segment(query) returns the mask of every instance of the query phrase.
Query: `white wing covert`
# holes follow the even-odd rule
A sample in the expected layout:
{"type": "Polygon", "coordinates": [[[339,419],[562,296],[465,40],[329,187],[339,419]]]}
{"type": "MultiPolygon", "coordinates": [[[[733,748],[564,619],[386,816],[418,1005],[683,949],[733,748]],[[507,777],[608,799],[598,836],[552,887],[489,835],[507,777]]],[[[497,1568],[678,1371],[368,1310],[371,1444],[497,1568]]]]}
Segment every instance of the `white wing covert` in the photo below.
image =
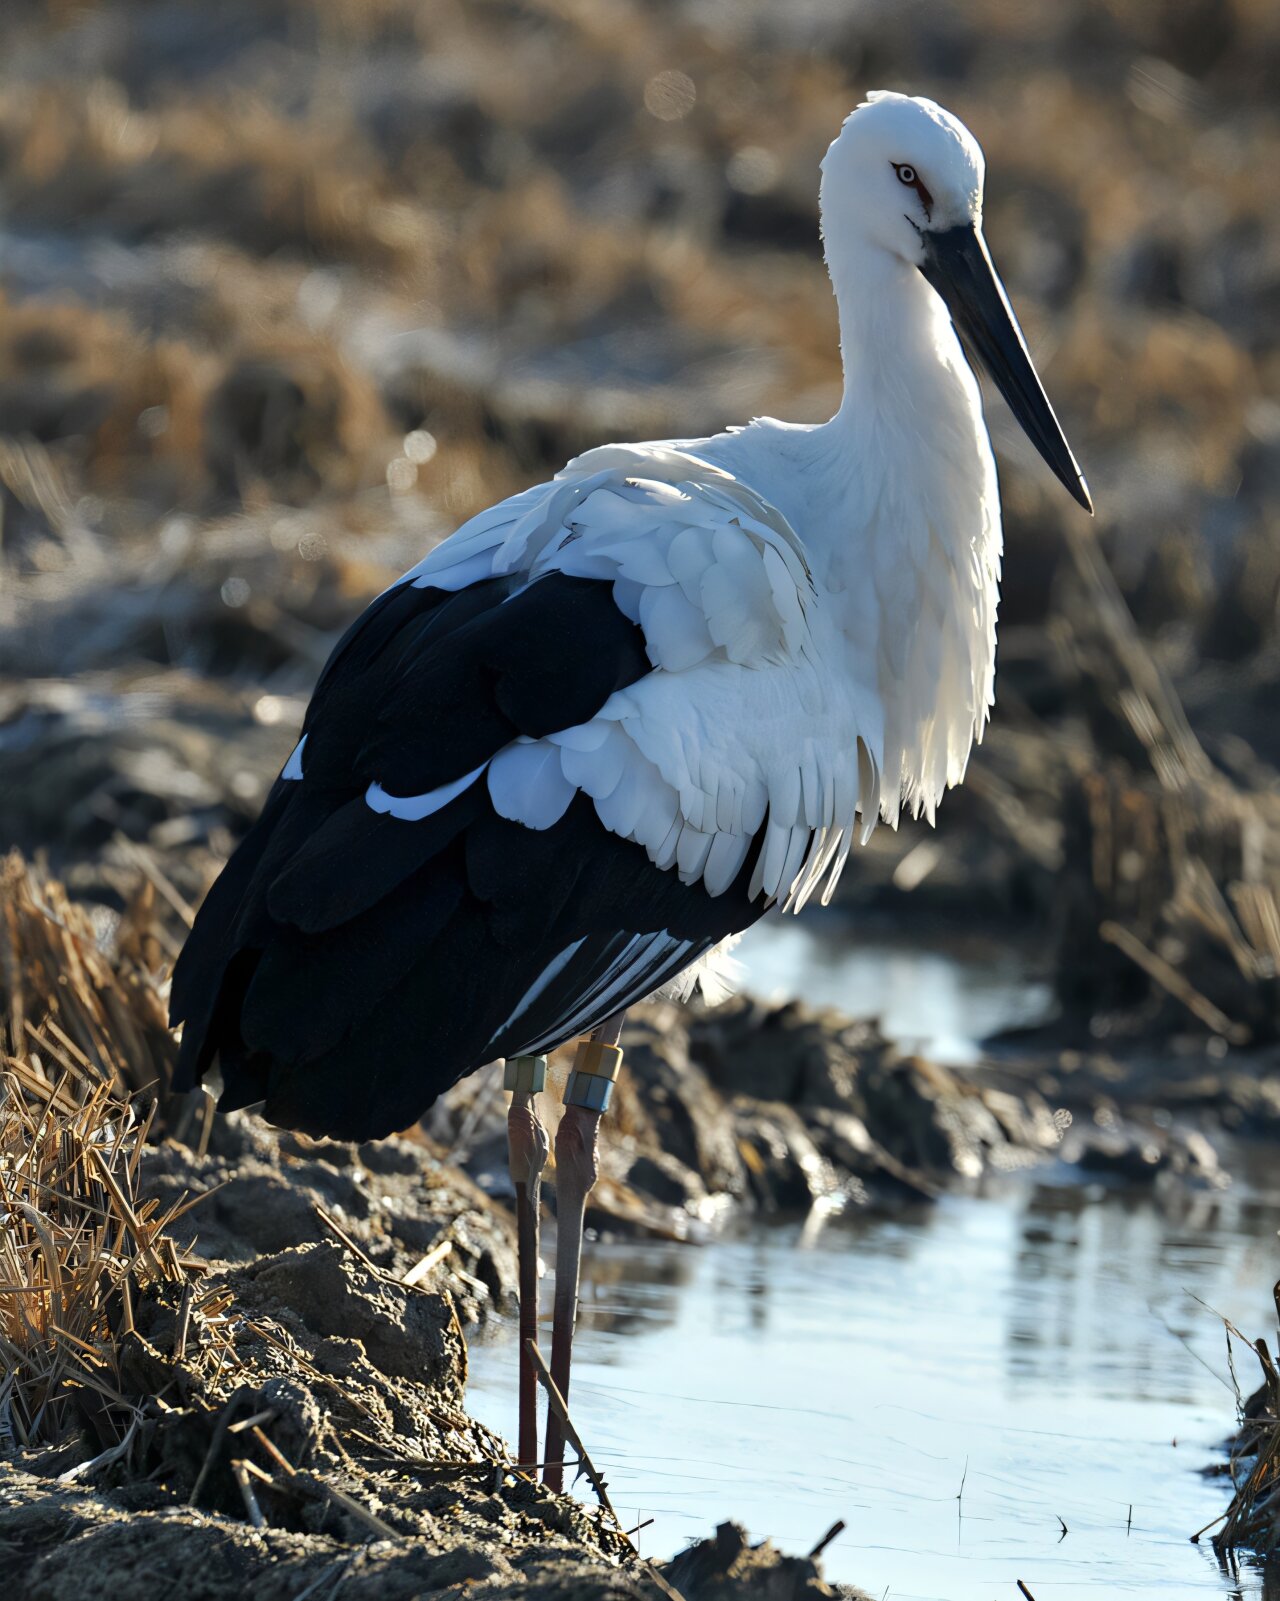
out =
{"type": "Polygon", "coordinates": [[[871,655],[850,644],[824,608],[797,536],[777,510],[730,474],[673,447],[608,447],[582,455],[551,483],[523,492],[471,521],[401,580],[423,587],[459,589],[486,578],[512,575],[532,583],[550,572],[611,582],[615,605],[641,629],[654,671],[611,697],[591,721],[535,739],[519,738],[492,757],[485,778],[497,813],[537,830],[557,823],[578,791],[590,796],[605,828],[642,845],[655,865],[721,895],[744,866],[762,829],[750,892],[796,911],[820,888],[828,899],[856,834],[869,835],[878,815],[883,726],[871,655]]]}

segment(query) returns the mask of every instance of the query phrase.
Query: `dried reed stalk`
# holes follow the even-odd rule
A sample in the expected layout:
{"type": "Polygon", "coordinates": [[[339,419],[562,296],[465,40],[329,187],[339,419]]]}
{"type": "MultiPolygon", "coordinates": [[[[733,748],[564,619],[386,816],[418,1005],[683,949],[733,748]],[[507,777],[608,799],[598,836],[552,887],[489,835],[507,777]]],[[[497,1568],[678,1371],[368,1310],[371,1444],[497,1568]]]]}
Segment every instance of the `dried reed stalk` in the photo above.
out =
{"type": "MultiPolygon", "coordinates": [[[[1246,1548],[1270,1557],[1280,1551],[1280,1373],[1265,1340],[1248,1341],[1231,1323],[1227,1324],[1228,1339],[1234,1337],[1253,1351],[1262,1369],[1263,1387],[1246,1403],[1241,1401],[1241,1427],[1232,1443],[1230,1467],[1234,1494],[1219,1531],[1213,1536],[1213,1544],[1219,1551],[1246,1548]]],[[[1280,1321],[1280,1282],[1274,1288],[1277,1316],[1280,1321]]]]}

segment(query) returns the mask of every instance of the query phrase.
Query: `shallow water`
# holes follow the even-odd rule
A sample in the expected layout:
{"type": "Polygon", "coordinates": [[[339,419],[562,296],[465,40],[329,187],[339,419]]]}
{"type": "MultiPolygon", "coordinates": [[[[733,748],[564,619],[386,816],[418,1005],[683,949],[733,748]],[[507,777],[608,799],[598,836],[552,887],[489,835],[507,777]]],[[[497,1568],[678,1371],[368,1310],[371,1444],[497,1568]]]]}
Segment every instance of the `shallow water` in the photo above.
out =
{"type": "MultiPolygon", "coordinates": [[[[647,1555],[668,1555],[730,1515],[791,1550],[808,1550],[838,1517],[848,1526],[826,1552],[827,1575],[860,1583],[875,1596],[991,1601],[1024,1579],[1039,1601],[1065,1601],[1108,1594],[1257,1597],[1267,1594],[1257,1573],[1232,1581],[1187,1537],[1224,1509],[1223,1484],[1199,1475],[1234,1418],[1221,1325],[1195,1295],[1251,1331],[1270,1331],[1268,1288],[1279,1268],[1280,1197],[1198,1197],[1166,1210],[1148,1198],[1025,1182],[993,1198],[956,1198],[894,1219],[858,1216],[807,1234],[801,1226],[767,1228],[703,1249],[654,1244],[597,1245],[589,1249],[574,1373],[573,1413],[625,1521],[656,1520],[640,1537],[647,1555]]],[[[514,1421],[513,1345],[509,1331],[473,1348],[470,1404],[480,1418],[509,1434],[514,1421]]]]}
{"type": "MultiPolygon", "coordinates": [[[[1258,1570],[1224,1575],[1209,1548],[1187,1537],[1219,1514],[1227,1503],[1222,1483],[1200,1474],[1235,1420],[1221,1321],[1201,1301],[1252,1334],[1275,1327],[1269,1287],[1280,1274],[1280,1181],[1265,1153],[1225,1195],[1126,1193],[1101,1186],[1080,1189],[1053,1172],[1005,1180],[984,1196],[958,1196],[890,1216],[865,1214],[751,1229],[705,1248],[653,1243],[592,1244],[587,1251],[571,1410],[628,1524],[654,1519],[638,1538],[648,1555],[669,1555],[729,1516],[792,1551],[809,1550],[837,1518],[847,1529],[826,1549],[827,1576],[862,1584],[873,1597],[1016,1601],[1022,1578],[1038,1601],[1119,1595],[1280,1599],[1258,1570]]],[[[911,1018],[924,1042],[950,1039],[963,1060],[975,1035],[1028,1011],[1015,968],[998,981],[928,956],[896,955],[901,994],[932,995],[935,1005],[911,1018]],[[928,981],[939,960],[947,970],[949,1009],[928,981]]],[[[514,1425],[514,1328],[509,1322],[473,1345],[470,1403],[479,1418],[510,1435],[514,1425]]],[[[859,953],[825,965],[837,993],[822,994],[823,961],[804,970],[806,997],[858,1009],[858,996],[896,1004],[894,987],[859,969],[859,953]]],[[[748,956],[754,982],[784,988],[794,935],[748,956]]],[[[1249,1353],[1236,1353],[1242,1385],[1254,1386],[1249,1353]]]]}

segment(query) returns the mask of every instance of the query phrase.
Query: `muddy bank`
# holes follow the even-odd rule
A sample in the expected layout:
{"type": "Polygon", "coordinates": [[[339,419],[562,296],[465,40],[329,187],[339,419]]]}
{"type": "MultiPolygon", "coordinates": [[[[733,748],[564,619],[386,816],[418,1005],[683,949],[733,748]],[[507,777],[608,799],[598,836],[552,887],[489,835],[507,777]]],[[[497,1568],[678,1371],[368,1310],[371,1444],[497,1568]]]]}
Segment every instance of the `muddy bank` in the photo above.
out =
{"type": "MultiPolygon", "coordinates": [[[[970,1069],[949,1068],[893,1046],[871,1022],[795,1003],[779,1006],[742,995],[712,1010],[653,1001],[633,1009],[624,1028],[625,1065],[614,1107],[602,1131],[602,1179],[591,1199],[591,1224],[615,1234],[643,1233],[674,1238],[706,1238],[733,1213],[766,1216],[866,1206],[893,1208],[997,1175],[1048,1163],[1068,1163],[1081,1182],[1108,1176],[1122,1182],[1218,1188],[1228,1183],[1214,1144],[1229,1131],[1266,1133],[1266,1123],[1249,1117],[1247,1129],[1199,1113],[1219,1106],[1222,1077],[1178,1080],[1155,1071],[1129,1079],[1109,1060],[1055,1052],[1036,1062],[987,1060],[970,1069]]],[[[490,1068],[451,1092],[427,1125],[488,1194],[506,1198],[505,1104],[490,1068]]],[[[544,1114],[554,1119],[571,1052],[553,1058],[544,1114]]],[[[1269,1093],[1267,1073],[1253,1081],[1235,1068],[1239,1103],[1269,1093]]]]}
{"type": "Polygon", "coordinates": [[[310,1239],[348,1240],[376,1270],[400,1279],[427,1261],[433,1289],[447,1293],[464,1324],[474,1324],[507,1307],[516,1287],[514,1229],[510,1218],[440,1153],[409,1137],[359,1146],[311,1140],[272,1129],[250,1113],[213,1117],[204,1154],[169,1139],[149,1152],[142,1174],[142,1192],[167,1207],[188,1193],[201,1200],[171,1227],[181,1246],[213,1261],[252,1262],[310,1239]]]}
{"type": "MultiPolygon", "coordinates": [[[[1102,1056],[1055,1055],[1051,1063],[992,1060],[970,1070],[949,1069],[898,1049],[871,1023],[795,1003],[778,1007],[742,995],[715,1009],[650,1002],[631,1011],[624,1037],[626,1067],[605,1129],[602,1180],[593,1195],[593,1225],[681,1238],[709,1234],[735,1209],[770,1214],[921,1199],[955,1184],[1049,1160],[1096,1160],[1100,1140],[1114,1147],[1129,1114],[1160,1160],[1135,1162],[1136,1175],[1181,1174],[1218,1181],[1212,1147],[1187,1120],[1154,1116],[1150,1074],[1125,1095],[1123,1075],[1102,1056]]],[[[151,1160],[148,1183],[167,1202],[184,1189],[211,1193],[189,1225],[202,1233],[201,1251],[230,1259],[275,1251],[301,1237],[319,1208],[335,1216],[377,1266],[397,1271],[440,1248],[467,1318],[501,1304],[512,1281],[510,1236],[487,1212],[488,1198],[509,1199],[504,1097],[496,1064],[470,1075],[437,1105],[414,1137],[356,1148],[274,1132],[248,1114],[222,1118],[204,1090],[182,1101],[167,1094],[176,1042],[165,1026],[164,977],[181,932],[182,895],[152,857],[129,848],[104,870],[117,884],[125,909],[73,902],[60,882],[12,856],[0,874],[0,984],[14,1039],[24,1037],[49,1063],[66,1063],[69,1047],[125,1095],[160,1096],[154,1134],[179,1137],[151,1160]]],[[[555,1054],[542,1114],[554,1121],[572,1052],[555,1054]]],[[[1187,1072],[1187,1088],[1226,1105],[1221,1088],[1187,1072]]],[[[1260,1072],[1252,1093],[1266,1096],[1272,1081],[1260,1072]]]]}
{"type": "Polygon", "coordinates": [[[1280,1052],[1273,1048],[1250,1051],[1223,1051],[1202,1039],[1169,1040],[1161,1050],[1148,1046],[1138,1049],[1077,1048],[1054,1038],[1054,1031],[1011,1035],[992,1043],[978,1075],[986,1082],[1009,1086],[1035,1085],[1039,1092],[1064,1107],[1098,1113],[1101,1118],[1130,1114],[1167,1123],[1171,1117],[1195,1124],[1212,1136],[1218,1130],[1243,1137],[1270,1140],[1280,1135],[1280,1052]]]}
{"type": "MultiPolygon", "coordinates": [[[[425,1130],[358,1147],[272,1131],[250,1113],[216,1116],[203,1092],[188,1100],[162,1095],[122,1218],[138,1276],[114,1288],[86,1346],[111,1383],[105,1397],[83,1367],[56,1392],[65,1420],[56,1436],[40,1437],[38,1399],[13,1413],[0,1480],[0,1569],[38,1601],[77,1601],[109,1570],[143,1601],[171,1593],[175,1571],[196,1594],[217,1601],[245,1590],[290,1601],[322,1582],[373,1597],[464,1593],[637,1597],[659,1593],[608,1513],[550,1494],[518,1470],[505,1443],[466,1415],[467,1329],[512,1312],[512,1223],[506,1210],[505,1101],[494,1070],[481,1070],[434,1111],[425,1130]]],[[[898,1052],[872,1025],[796,1005],[775,1008],[743,996],[713,1011],[651,1003],[633,1012],[624,1039],[627,1066],[604,1134],[604,1174],[589,1220],[598,1231],[707,1238],[731,1211],[772,1214],[920,1202],[949,1186],[1062,1156],[1073,1133],[1049,1089],[1011,1089],[898,1052]]],[[[28,1044],[10,1063],[0,1110],[13,1137],[0,1155],[7,1204],[29,1138],[17,1118],[106,1092],[162,1087],[173,1050],[160,1003],[168,926],[157,910],[168,880],[128,859],[137,879],[117,917],[68,901],[59,884],[12,858],[0,878],[5,1036],[28,1044]]],[[[685,1600],[832,1595],[809,1559],[783,1558],[727,1529],[670,1569],[685,1600]]],[[[1211,1151],[1174,1126],[1163,1129],[1159,1156],[1122,1177],[1218,1180],[1211,1151]]],[[[84,1230],[55,1209],[53,1239],[74,1256],[84,1230]]],[[[92,1289],[119,1239],[113,1231],[79,1278],[92,1289]]],[[[65,1160],[57,1137],[49,1151],[50,1175],[78,1174],[89,1156],[65,1160]]],[[[37,1303],[0,1295],[10,1334],[37,1303]]],[[[46,1250],[37,1230],[19,1267],[33,1274],[46,1250]]],[[[552,1061],[552,1090],[569,1065],[563,1052],[552,1061]]],[[[45,1275],[38,1292],[49,1304],[59,1290],[45,1275]]],[[[102,1118],[118,1143],[123,1113],[102,1118]]],[[[81,1212],[105,1204],[91,1188],[81,1212]]]]}
{"type": "MultiPolygon", "coordinates": [[[[144,1251],[163,1257],[176,1241],[175,1277],[145,1280],[110,1338],[110,1402],[72,1389],[73,1424],[59,1441],[19,1446],[12,1428],[0,1479],[0,1575],[31,1601],[69,1601],[99,1593],[105,1576],[142,1601],[182,1592],[206,1601],[251,1593],[275,1601],[333,1588],[366,1597],[458,1596],[481,1584],[486,1595],[604,1598],[668,1596],[607,1512],[546,1490],[513,1466],[506,1444],[465,1414],[467,1351],[463,1325],[506,1303],[511,1232],[505,1215],[419,1143],[396,1139],[371,1148],[299,1145],[236,1118],[221,1122],[204,1157],[171,1142],[145,1153],[132,1215],[148,1217],[147,1198],[169,1200],[177,1188],[204,1193],[171,1233],[148,1233],[144,1251]],[[189,1254],[194,1231],[207,1257],[189,1254]]],[[[679,1559],[685,1598],[855,1596],[823,1584],[816,1564],[754,1547],[727,1526],[704,1549],[679,1559]]]]}
{"type": "Polygon", "coordinates": [[[120,1507],[111,1496],[69,1488],[53,1489],[37,1475],[8,1471],[0,1502],[0,1529],[6,1542],[0,1574],[30,1601],[77,1601],[96,1593],[105,1572],[141,1601],[159,1601],[172,1594],[175,1579],[195,1601],[226,1601],[250,1593],[267,1601],[296,1601],[301,1594],[323,1595],[337,1589],[362,1601],[404,1601],[432,1595],[456,1599],[479,1591],[495,1601],[630,1601],[652,1601],[675,1592],[690,1601],[865,1601],[865,1591],[823,1581],[817,1562],[779,1553],[766,1541],[753,1547],[734,1526],[670,1565],[679,1586],[663,1591],[651,1575],[624,1562],[579,1528],[562,1528],[536,1495],[516,1510],[511,1493],[474,1496],[469,1516],[441,1517],[420,1506],[412,1533],[378,1539],[256,1529],[234,1520],[171,1507],[141,1513],[120,1507]],[[441,1529],[452,1521],[458,1540],[452,1544],[441,1529]]]}

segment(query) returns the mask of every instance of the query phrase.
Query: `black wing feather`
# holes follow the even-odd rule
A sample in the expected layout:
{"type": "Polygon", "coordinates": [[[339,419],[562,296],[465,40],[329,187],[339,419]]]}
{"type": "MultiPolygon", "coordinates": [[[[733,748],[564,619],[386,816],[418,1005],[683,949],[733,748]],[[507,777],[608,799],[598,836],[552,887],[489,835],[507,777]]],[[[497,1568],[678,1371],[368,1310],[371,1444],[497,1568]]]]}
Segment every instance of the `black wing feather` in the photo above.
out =
{"type": "Polygon", "coordinates": [[[308,933],[323,933],[365,913],[440,854],[485,806],[477,785],[454,802],[416,823],[371,810],[362,793],[342,802],[295,850],[267,887],[266,909],[273,920],[308,933]]]}
{"type": "Polygon", "coordinates": [[[411,1124],[452,1082],[495,1056],[573,1036],[672,977],[698,955],[761,914],[746,892],[753,861],[719,898],[654,868],[643,849],[604,830],[588,797],[578,795],[557,825],[535,831],[494,814],[483,778],[420,822],[373,812],[364,797],[374,781],[394,796],[414,796],[460,779],[519,735],[534,738],[589,720],[614,692],[651,672],[642,631],[615,607],[611,584],[553,574],[519,589],[508,579],[484,581],[455,595],[403,585],[380,596],[339,643],[322,675],[306,718],[302,781],[278,781],[261,816],[206,899],[174,975],[172,1016],[185,1024],[177,1087],[194,1084],[216,1056],[222,1071],[224,1108],[262,1101],[271,1121],[332,1137],[370,1138],[411,1124]]]}
{"type": "Polygon", "coordinates": [[[412,970],[427,947],[440,936],[465,894],[465,882],[455,863],[440,863],[409,878],[378,905],[315,937],[291,928],[277,929],[257,963],[243,1003],[241,1028],[257,1049],[307,1062],[340,1045],[354,1018],[368,1014],[412,970]]]}

